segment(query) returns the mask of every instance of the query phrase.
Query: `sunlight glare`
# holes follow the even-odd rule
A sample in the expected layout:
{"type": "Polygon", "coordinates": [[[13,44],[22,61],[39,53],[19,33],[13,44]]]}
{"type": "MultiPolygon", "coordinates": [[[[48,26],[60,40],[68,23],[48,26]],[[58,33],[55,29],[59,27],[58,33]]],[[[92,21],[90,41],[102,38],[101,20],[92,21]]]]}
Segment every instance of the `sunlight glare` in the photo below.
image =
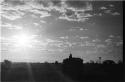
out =
{"type": "Polygon", "coordinates": [[[31,47],[32,45],[31,46],[33,38],[33,37],[27,34],[21,34],[13,36],[14,41],[16,46],[21,47],[31,47]]]}

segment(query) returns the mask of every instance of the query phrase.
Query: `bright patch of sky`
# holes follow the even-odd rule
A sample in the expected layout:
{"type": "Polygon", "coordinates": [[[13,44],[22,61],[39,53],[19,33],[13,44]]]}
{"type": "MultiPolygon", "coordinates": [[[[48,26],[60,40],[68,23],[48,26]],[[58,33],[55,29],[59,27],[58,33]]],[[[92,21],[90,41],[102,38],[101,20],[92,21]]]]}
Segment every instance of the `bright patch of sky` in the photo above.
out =
{"type": "Polygon", "coordinates": [[[28,58],[28,61],[35,62],[42,62],[47,61],[52,62],[58,60],[56,61],[61,61],[65,58],[69,56],[70,51],[71,51],[74,57],[81,57],[85,61],[95,60],[96,61],[98,57],[102,57],[103,60],[110,59],[114,60],[115,61],[122,60],[122,55],[123,55],[122,51],[123,41],[123,19],[122,2],[120,1],[85,1],[77,0],[79,1],[61,0],[4,0],[0,2],[1,8],[1,12],[0,12],[2,24],[1,22],[1,36],[0,40],[1,44],[1,61],[5,60],[3,59],[8,59],[12,61],[26,61],[28,58]],[[18,42],[13,41],[11,37],[13,37],[14,36],[21,38],[21,42],[29,42],[27,43],[22,43],[29,46],[31,47],[28,47],[22,46],[18,47],[14,45],[19,45],[18,42]],[[20,33],[24,33],[21,35],[28,34],[28,36],[20,37],[20,33]],[[31,39],[27,41],[27,38],[33,38],[31,41],[31,39]]]}

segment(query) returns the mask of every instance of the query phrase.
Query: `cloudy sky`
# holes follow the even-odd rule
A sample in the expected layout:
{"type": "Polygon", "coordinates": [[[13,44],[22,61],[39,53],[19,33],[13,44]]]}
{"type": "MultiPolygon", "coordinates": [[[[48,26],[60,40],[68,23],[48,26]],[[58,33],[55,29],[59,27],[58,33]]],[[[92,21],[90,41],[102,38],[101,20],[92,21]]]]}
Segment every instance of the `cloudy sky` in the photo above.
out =
{"type": "Polygon", "coordinates": [[[78,57],[83,58],[85,62],[92,60],[97,61],[98,57],[102,57],[102,60],[105,60],[110,59],[115,61],[122,60],[123,34],[123,19],[122,2],[118,1],[88,1],[90,2],[79,0],[81,1],[61,0],[3,0],[0,2],[1,12],[0,11],[1,19],[1,35],[0,39],[1,45],[1,60],[7,59],[12,61],[21,62],[27,61],[34,62],[42,62],[46,61],[51,62],[58,60],[56,61],[62,61],[63,59],[68,57],[70,52],[72,53],[74,57],[78,57]]]}

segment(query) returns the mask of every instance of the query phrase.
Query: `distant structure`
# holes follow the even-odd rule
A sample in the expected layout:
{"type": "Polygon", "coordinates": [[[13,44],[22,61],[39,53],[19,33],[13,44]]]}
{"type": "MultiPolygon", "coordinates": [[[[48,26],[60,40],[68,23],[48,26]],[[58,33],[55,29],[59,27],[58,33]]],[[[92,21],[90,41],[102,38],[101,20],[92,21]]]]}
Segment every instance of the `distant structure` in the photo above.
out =
{"type": "Polygon", "coordinates": [[[55,61],[55,64],[59,64],[59,62],[57,61],[55,61]]]}
{"type": "Polygon", "coordinates": [[[114,64],[116,63],[112,60],[107,60],[103,61],[103,64],[114,64]]]}
{"type": "Polygon", "coordinates": [[[76,58],[72,57],[72,55],[70,52],[69,58],[64,59],[63,62],[63,73],[67,75],[73,79],[77,80],[81,80],[83,77],[82,78],[83,74],[83,60],[80,58],[76,58]]]}
{"type": "Polygon", "coordinates": [[[72,54],[70,52],[69,59],[73,58],[72,57],[72,54]]]}
{"type": "Polygon", "coordinates": [[[100,65],[102,62],[102,57],[99,57],[98,62],[100,65]]]}

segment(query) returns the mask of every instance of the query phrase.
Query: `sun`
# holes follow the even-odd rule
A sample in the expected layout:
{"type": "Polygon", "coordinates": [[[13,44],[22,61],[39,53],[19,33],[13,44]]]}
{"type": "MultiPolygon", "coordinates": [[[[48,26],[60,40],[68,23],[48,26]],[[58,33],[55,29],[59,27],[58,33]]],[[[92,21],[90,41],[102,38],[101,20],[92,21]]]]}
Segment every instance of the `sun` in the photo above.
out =
{"type": "Polygon", "coordinates": [[[15,46],[20,47],[31,47],[32,45],[33,37],[30,35],[23,33],[22,34],[14,35],[13,38],[15,46]]]}
{"type": "Polygon", "coordinates": [[[29,36],[28,36],[24,34],[20,35],[17,37],[17,44],[21,45],[19,46],[24,46],[29,44],[30,43],[30,39],[29,36]]]}

